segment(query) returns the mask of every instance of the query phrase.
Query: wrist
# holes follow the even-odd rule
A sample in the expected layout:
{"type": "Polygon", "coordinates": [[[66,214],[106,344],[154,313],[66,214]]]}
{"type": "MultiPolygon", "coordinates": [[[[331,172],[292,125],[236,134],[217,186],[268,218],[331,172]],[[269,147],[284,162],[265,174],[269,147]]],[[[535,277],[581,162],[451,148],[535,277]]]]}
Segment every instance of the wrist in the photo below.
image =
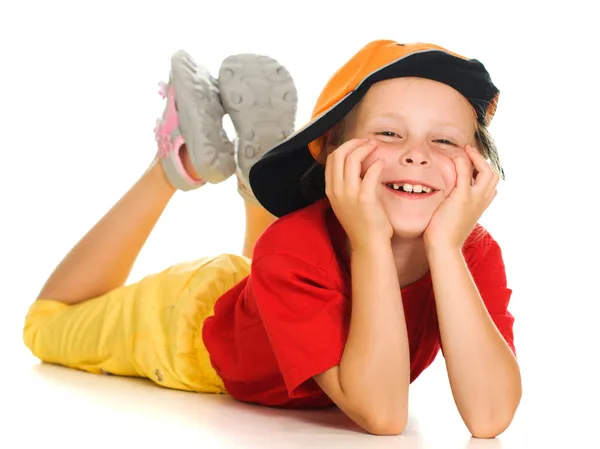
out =
{"type": "Polygon", "coordinates": [[[349,239],[350,252],[353,254],[360,253],[378,255],[383,253],[388,250],[391,251],[391,240],[384,237],[377,237],[375,236],[371,238],[355,239],[349,239]]]}
{"type": "Polygon", "coordinates": [[[460,255],[462,258],[462,248],[458,245],[452,244],[447,242],[443,242],[429,243],[425,242],[425,250],[427,259],[430,261],[435,258],[453,256],[460,255]]]}

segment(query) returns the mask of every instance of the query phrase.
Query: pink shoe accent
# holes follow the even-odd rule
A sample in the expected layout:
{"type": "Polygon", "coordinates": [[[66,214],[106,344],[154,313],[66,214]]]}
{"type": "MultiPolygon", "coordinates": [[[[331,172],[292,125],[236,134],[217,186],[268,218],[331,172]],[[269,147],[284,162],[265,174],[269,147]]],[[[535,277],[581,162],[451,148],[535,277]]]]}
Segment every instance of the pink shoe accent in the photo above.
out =
{"type": "Polygon", "coordinates": [[[173,159],[180,173],[185,180],[192,185],[196,185],[200,186],[205,184],[205,180],[197,180],[191,177],[187,171],[184,167],[181,159],[179,153],[181,146],[185,143],[183,137],[179,136],[175,140],[173,144],[173,150],[177,156],[173,159]]]}
{"type": "Polygon", "coordinates": [[[160,88],[159,93],[163,99],[167,97],[167,84],[163,82],[160,82],[159,85],[160,88]]]}
{"type": "Polygon", "coordinates": [[[204,180],[197,180],[192,178],[184,167],[180,155],[180,149],[185,143],[183,137],[179,134],[173,141],[173,132],[179,128],[179,120],[175,104],[175,95],[174,88],[168,86],[163,81],[159,85],[160,89],[159,93],[162,97],[167,99],[166,109],[162,118],[157,120],[154,130],[158,147],[158,158],[167,158],[173,153],[172,161],[174,162],[180,174],[189,184],[200,186],[206,183],[204,180]]]}
{"type": "Polygon", "coordinates": [[[166,157],[173,151],[174,147],[171,141],[171,137],[174,130],[179,127],[179,121],[177,112],[175,107],[174,90],[171,86],[167,93],[167,87],[162,82],[160,94],[167,98],[166,112],[162,119],[157,120],[156,126],[154,130],[158,147],[158,154],[161,158],[166,157]]]}

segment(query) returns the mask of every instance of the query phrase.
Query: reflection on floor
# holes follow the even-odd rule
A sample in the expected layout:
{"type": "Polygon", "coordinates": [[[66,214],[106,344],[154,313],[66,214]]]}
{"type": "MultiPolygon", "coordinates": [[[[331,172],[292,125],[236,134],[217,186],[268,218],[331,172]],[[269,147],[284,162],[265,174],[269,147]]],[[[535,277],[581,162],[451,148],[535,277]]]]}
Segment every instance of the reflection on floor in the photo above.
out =
{"type": "Polygon", "coordinates": [[[581,447],[595,447],[589,436],[593,428],[574,429],[568,422],[586,422],[551,400],[536,403],[524,399],[518,414],[510,428],[497,439],[481,440],[471,438],[454,406],[445,374],[443,359],[439,358],[411,388],[411,415],[407,430],[399,437],[376,437],[364,433],[336,409],[320,411],[283,411],[239,403],[226,396],[217,396],[166,390],[147,380],[89,374],[52,365],[40,364],[36,359],[23,356],[22,361],[4,384],[3,398],[9,397],[10,408],[4,402],[10,424],[1,434],[12,443],[3,447],[40,447],[47,444],[63,448],[190,447],[213,448],[337,448],[438,448],[443,449],[480,447],[509,449],[518,448],[541,448],[558,443],[570,449],[581,447]]]}

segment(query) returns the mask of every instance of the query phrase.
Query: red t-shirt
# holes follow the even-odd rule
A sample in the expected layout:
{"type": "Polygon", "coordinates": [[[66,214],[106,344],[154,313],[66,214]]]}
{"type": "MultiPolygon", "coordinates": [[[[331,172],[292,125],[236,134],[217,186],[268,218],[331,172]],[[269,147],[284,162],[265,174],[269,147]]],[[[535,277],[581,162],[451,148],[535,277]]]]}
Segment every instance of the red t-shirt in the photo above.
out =
{"type": "MultiPolygon", "coordinates": [[[[345,245],[345,233],[326,199],[279,219],[266,230],[256,244],[249,276],[223,295],[216,303],[214,315],[205,321],[203,337],[213,365],[229,393],[238,400],[272,406],[295,408],[322,407],[334,404],[311,378],[340,363],[349,329],[351,290],[349,260],[345,245]]],[[[466,244],[463,253],[468,266],[491,317],[513,351],[513,318],[507,308],[512,291],[507,286],[504,266],[499,246],[485,230],[478,226],[473,233],[480,233],[481,238],[466,244]]],[[[401,291],[409,340],[411,359],[411,383],[433,362],[440,349],[440,336],[430,273],[401,291]]]]}

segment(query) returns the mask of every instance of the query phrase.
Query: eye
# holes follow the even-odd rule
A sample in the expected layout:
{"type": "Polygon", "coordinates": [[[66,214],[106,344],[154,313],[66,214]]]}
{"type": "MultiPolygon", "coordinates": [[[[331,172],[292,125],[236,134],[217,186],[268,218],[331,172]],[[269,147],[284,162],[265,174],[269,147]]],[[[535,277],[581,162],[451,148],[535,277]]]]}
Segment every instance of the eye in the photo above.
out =
{"type": "Polygon", "coordinates": [[[380,136],[393,138],[396,137],[401,137],[395,133],[391,131],[383,131],[381,132],[377,132],[376,135],[380,135],[380,136]]]}
{"type": "Polygon", "coordinates": [[[448,145],[457,146],[454,143],[446,139],[439,139],[437,140],[434,141],[440,143],[444,145],[448,145]]]}

